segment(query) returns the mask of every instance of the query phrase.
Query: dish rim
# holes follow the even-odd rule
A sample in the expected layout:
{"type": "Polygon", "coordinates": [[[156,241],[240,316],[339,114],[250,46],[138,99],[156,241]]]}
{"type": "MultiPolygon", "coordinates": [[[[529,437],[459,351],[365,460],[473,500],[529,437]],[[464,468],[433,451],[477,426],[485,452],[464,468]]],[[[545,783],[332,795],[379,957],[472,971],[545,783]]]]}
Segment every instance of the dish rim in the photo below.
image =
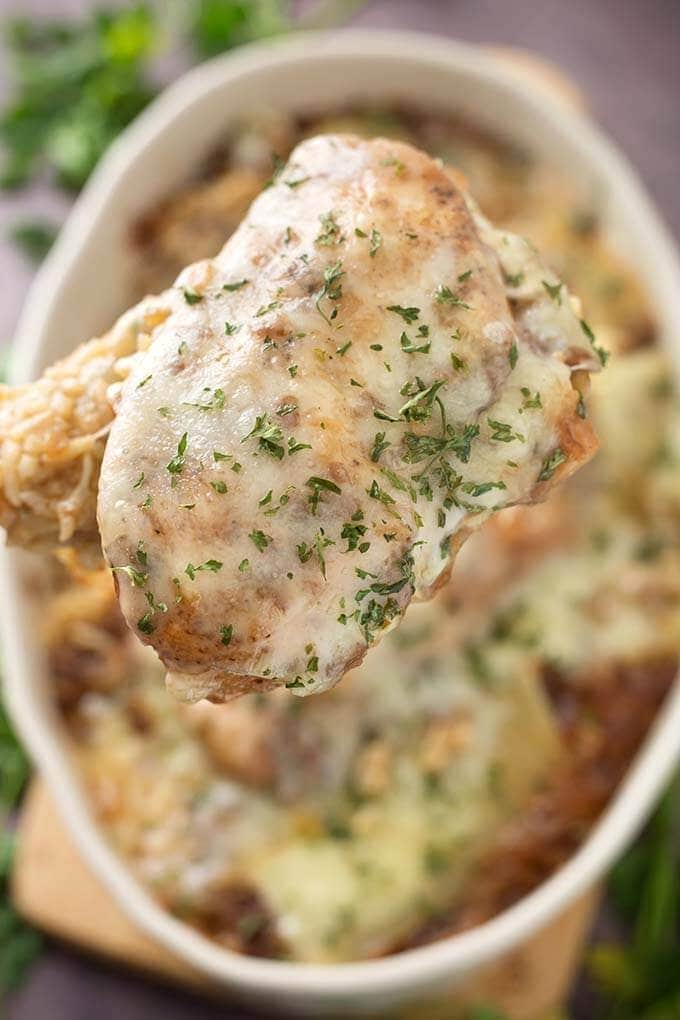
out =
{"type": "MultiPolygon", "coordinates": [[[[200,970],[230,987],[272,998],[281,993],[328,998],[390,997],[460,975],[497,957],[521,943],[593,884],[633,835],[646,816],[680,756],[680,685],[676,683],[619,788],[580,848],[560,869],[527,896],[480,926],[415,949],[379,959],[326,965],[293,963],[249,957],[220,947],[161,908],[134,876],[130,866],[112,850],[91,811],[60,733],[46,712],[35,714],[35,699],[24,694],[21,677],[38,659],[27,647],[14,554],[3,548],[0,557],[0,589],[6,609],[0,618],[6,661],[5,695],[12,718],[45,778],[81,853],[133,921],[151,937],[200,970]]],[[[347,61],[415,54],[423,64],[493,80],[527,106],[555,119],[609,179],[614,179],[654,236],[669,304],[680,322],[680,267],[671,239],[625,156],[586,117],[569,110],[550,94],[533,92],[521,77],[479,47],[418,32],[350,29],[337,33],[300,33],[278,40],[252,44],[198,66],[165,90],[111,146],[80,196],[54,248],[33,282],[15,337],[9,375],[15,383],[33,377],[45,342],[53,301],[66,280],[80,249],[106,213],[107,196],[138,156],[166,130],[181,111],[247,72],[277,62],[303,65],[311,45],[315,61],[322,54],[347,61]]]]}

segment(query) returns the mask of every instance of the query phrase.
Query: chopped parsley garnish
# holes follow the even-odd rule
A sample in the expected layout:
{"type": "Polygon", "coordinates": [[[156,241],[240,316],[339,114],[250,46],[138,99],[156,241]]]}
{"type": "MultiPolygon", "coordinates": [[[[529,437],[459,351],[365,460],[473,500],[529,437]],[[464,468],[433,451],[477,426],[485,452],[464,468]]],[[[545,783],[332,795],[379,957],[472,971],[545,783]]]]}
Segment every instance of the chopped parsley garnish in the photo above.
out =
{"type": "Polygon", "coordinates": [[[297,442],[293,436],[288,438],[288,452],[289,456],[304,449],[312,449],[312,446],[309,444],[297,442]]]}
{"type": "Polygon", "coordinates": [[[382,245],[382,237],[379,231],[372,228],[370,238],[369,253],[370,257],[374,257],[382,245]]]}
{"type": "Polygon", "coordinates": [[[249,537],[259,551],[262,553],[273,540],[272,537],[259,530],[249,533],[249,537]]]}
{"type": "Polygon", "coordinates": [[[315,553],[322,575],[326,580],[326,567],[324,551],[328,546],[336,544],[335,542],[327,538],[323,528],[320,528],[314,539],[313,546],[307,546],[303,543],[297,547],[300,560],[304,563],[308,560],[313,552],[315,553]]]}
{"type": "Polygon", "coordinates": [[[446,380],[436,381],[427,387],[420,378],[416,377],[415,381],[406,385],[401,391],[402,395],[408,395],[409,399],[399,410],[399,418],[412,422],[417,422],[428,420],[431,416],[433,403],[438,392],[445,384],[446,380]]]}
{"type": "Polygon", "coordinates": [[[514,432],[511,425],[497,420],[487,419],[487,423],[491,431],[490,440],[507,443],[515,441],[525,442],[525,438],[520,432],[514,432]]]}
{"type": "Polygon", "coordinates": [[[212,396],[209,401],[197,402],[192,402],[184,401],[183,406],[195,408],[202,411],[223,410],[225,405],[225,393],[221,388],[217,388],[213,392],[212,396]]]}
{"type": "Polygon", "coordinates": [[[393,156],[381,160],[381,165],[387,167],[394,167],[396,176],[400,176],[403,175],[406,169],[406,163],[393,156]]]}
{"type": "Polygon", "coordinates": [[[123,566],[116,566],[112,568],[113,571],[123,573],[127,576],[133,586],[142,588],[145,587],[148,579],[148,573],[140,571],[130,565],[125,565],[123,566]]]}
{"type": "Polygon", "coordinates": [[[147,611],[137,622],[137,626],[139,631],[145,634],[150,634],[154,632],[155,628],[152,622],[152,611],[147,611]]]}
{"type": "Polygon", "coordinates": [[[369,458],[374,462],[378,461],[383,451],[391,445],[391,443],[385,439],[385,432],[378,432],[375,436],[372,450],[369,458]]]}
{"type": "Polygon", "coordinates": [[[393,471],[383,466],[380,470],[383,475],[392,485],[396,490],[408,493],[413,502],[417,502],[417,495],[415,487],[401,478],[393,471]]]}
{"type": "Polygon", "coordinates": [[[337,495],[341,495],[341,490],[335,483],[328,479],[316,476],[312,476],[306,481],[305,485],[312,490],[308,498],[309,503],[313,514],[316,514],[319,503],[322,502],[321,495],[322,492],[329,492],[337,495]]]}
{"type": "Polygon", "coordinates": [[[233,323],[226,321],[225,324],[225,335],[231,336],[237,333],[241,329],[241,324],[233,323]]]}
{"type": "Polygon", "coordinates": [[[511,370],[515,368],[518,360],[518,349],[517,344],[514,339],[509,350],[508,357],[509,362],[511,370]]]}
{"type": "Polygon", "coordinates": [[[220,462],[232,460],[233,458],[231,454],[226,454],[216,450],[213,450],[213,458],[215,462],[220,462]]]}
{"type": "Polygon", "coordinates": [[[143,484],[145,480],[145,474],[143,471],[131,488],[136,489],[140,488],[143,484]]]}
{"type": "Polygon", "coordinates": [[[399,606],[395,599],[389,597],[383,604],[372,598],[363,607],[359,617],[359,623],[362,628],[366,642],[371,645],[375,638],[375,634],[386,627],[390,621],[400,614],[399,606]]]}
{"type": "Polygon", "coordinates": [[[472,269],[468,269],[468,270],[460,274],[457,278],[458,282],[464,282],[468,280],[471,276],[473,271],[472,269]]]}
{"type": "Polygon", "coordinates": [[[416,307],[405,307],[398,305],[387,306],[387,310],[399,315],[404,321],[410,324],[416,321],[420,313],[420,309],[416,307]]]}
{"type": "Polygon", "coordinates": [[[296,189],[311,179],[309,175],[304,177],[296,179],[286,180],[284,182],[285,185],[292,190],[296,189]]]}
{"type": "Polygon", "coordinates": [[[426,354],[430,352],[431,344],[430,340],[419,346],[412,342],[406,333],[407,332],[402,332],[400,339],[401,349],[406,353],[422,353],[426,354]]]}
{"type": "Polygon", "coordinates": [[[540,482],[550,479],[553,475],[557,467],[569,459],[561,447],[557,447],[546,459],[543,464],[537,480],[540,482]]]}
{"type": "Polygon", "coordinates": [[[139,389],[144,387],[152,377],[152,374],[149,374],[137,384],[136,389],[139,389]]]}
{"type": "Polygon", "coordinates": [[[538,391],[532,396],[529,388],[525,386],[520,388],[523,398],[523,402],[521,407],[518,412],[523,414],[524,410],[540,408],[542,407],[540,392],[538,391]]]}
{"type": "Polygon", "coordinates": [[[339,225],[335,218],[335,213],[333,211],[323,214],[319,217],[322,229],[314,241],[321,246],[329,246],[340,243],[343,239],[341,234],[339,225]]]}
{"type": "Polygon", "coordinates": [[[162,602],[156,602],[155,598],[152,592],[146,590],[145,597],[152,611],[166,613],[168,608],[166,603],[162,602]]]}
{"type": "Polygon", "coordinates": [[[332,310],[330,317],[325,314],[321,307],[320,302],[325,298],[335,302],[339,301],[342,296],[342,286],[341,279],[345,274],[342,268],[342,262],[339,260],[330,265],[324,270],[323,279],[323,285],[316,298],[315,304],[317,309],[329,326],[337,316],[337,307],[332,310]]]}
{"type": "Polygon", "coordinates": [[[596,343],[596,338],[591,328],[585,320],[579,319],[581,328],[591,344],[602,366],[606,366],[611,353],[596,343]]]}
{"type": "Polygon", "coordinates": [[[245,558],[239,563],[238,569],[241,573],[249,571],[250,564],[249,559],[245,558]]]}
{"type": "Polygon", "coordinates": [[[224,646],[228,646],[231,642],[233,634],[233,625],[223,625],[220,629],[220,636],[221,642],[224,646]]]}
{"type": "Polygon", "coordinates": [[[288,369],[289,374],[293,378],[297,375],[298,367],[297,365],[290,365],[288,369]]]}
{"type": "Polygon", "coordinates": [[[196,292],[188,289],[184,289],[183,294],[184,294],[184,298],[187,304],[192,305],[199,303],[203,300],[203,295],[196,292]]]}
{"type": "Polygon", "coordinates": [[[274,516],[283,506],[287,505],[290,499],[290,492],[295,489],[295,485],[289,485],[283,492],[279,498],[277,504],[273,506],[272,499],[273,493],[270,489],[263,498],[257,503],[261,507],[266,506],[269,508],[264,511],[265,516],[274,516]]]}
{"type": "Polygon", "coordinates": [[[275,152],[271,152],[272,169],[271,176],[265,183],[263,186],[263,190],[265,190],[272,186],[277,180],[281,173],[285,165],[285,161],[275,152]]]}
{"type": "Polygon", "coordinates": [[[380,502],[385,506],[389,506],[395,503],[395,500],[379,486],[378,482],[374,479],[370,487],[367,491],[367,494],[372,498],[380,502]]]}
{"type": "Polygon", "coordinates": [[[277,416],[282,417],[286,416],[296,411],[299,406],[295,403],[283,403],[277,408],[276,412],[277,416]]]}
{"type": "Polygon", "coordinates": [[[236,282],[224,284],[222,289],[227,292],[234,292],[239,290],[246,286],[250,283],[250,279],[243,279],[236,282]]]}
{"type": "Polygon", "coordinates": [[[215,573],[222,569],[223,563],[220,561],[214,559],[210,559],[199,565],[194,565],[189,562],[185,568],[185,572],[190,579],[194,581],[196,573],[203,571],[206,571],[215,573]]]}
{"type": "Polygon", "coordinates": [[[182,472],[185,462],[185,454],[187,446],[187,435],[186,431],[182,436],[178,444],[176,454],[166,466],[168,471],[172,477],[171,486],[175,487],[178,481],[178,475],[182,472]]]}
{"type": "Polygon", "coordinates": [[[436,290],[435,295],[435,302],[438,304],[447,304],[455,307],[459,307],[469,311],[471,306],[466,303],[454,292],[447,285],[439,285],[436,290]]]}
{"type": "Polygon", "coordinates": [[[515,274],[511,274],[504,271],[503,275],[505,280],[510,286],[515,287],[519,287],[523,283],[524,279],[524,273],[520,271],[519,273],[515,274]]]}
{"type": "Polygon", "coordinates": [[[266,305],[260,307],[255,314],[255,317],[260,317],[279,308],[281,305],[281,301],[275,300],[266,305]]]}
{"type": "Polygon", "coordinates": [[[217,493],[221,494],[225,494],[228,492],[228,488],[225,482],[221,480],[215,481],[210,481],[211,486],[217,493]]]}
{"type": "Polygon", "coordinates": [[[558,305],[562,305],[562,299],[561,295],[562,283],[560,282],[556,284],[551,284],[543,279],[542,284],[551,299],[558,305]]]}
{"type": "Polygon", "coordinates": [[[245,442],[250,438],[257,438],[259,448],[274,458],[279,460],[283,458],[285,451],[284,447],[280,442],[283,438],[283,433],[281,429],[278,425],[272,423],[269,415],[264,414],[257,417],[254,425],[250,432],[242,438],[241,442],[245,442]]]}
{"type": "Polygon", "coordinates": [[[353,551],[359,547],[359,541],[366,533],[367,529],[366,525],[360,523],[363,519],[363,512],[360,510],[352,516],[351,521],[344,523],[341,532],[341,538],[348,542],[346,552],[353,551]]]}
{"type": "Polygon", "coordinates": [[[349,349],[352,345],[352,341],[350,340],[344,344],[336,348],[336,353],[342,357],[349,349]]]}
{"type": "Polygon", "coordinates": [[[504,482],[500,480],[480,483],[470,482],[464,483],[461,487],[464,492],[474,497],[479,497],[495,489],[505,490],[506,486],[504,482]]]}
{"type": "Polygon", "coordinates": [[[310,559],[313,552],[313,547],[305,542],[303,542],[296,545],[296,549],[298,557],[301,563],[306,563],[310,559]]]}
{"type": "Polygon", "coordinates": [[[450,356],[453,369],[456,371],[463,371],[467,367],[465,360],[458,355],[454,352],[451,352],[450,356]]]}
{"type": "Polygon", "coordinates": [[[406,448],[404,460],[409,463],[419,463],[429,458],[449,451],[455,453],[459,460],[464,463],[468,463],[471,453],[471,444],[478,435],[480,430],[478,424],[469,424],[459,428],[450,425],[446,425],[445,434],[441,436],[419,435],[408,433],[403,437],[406,448]]]}

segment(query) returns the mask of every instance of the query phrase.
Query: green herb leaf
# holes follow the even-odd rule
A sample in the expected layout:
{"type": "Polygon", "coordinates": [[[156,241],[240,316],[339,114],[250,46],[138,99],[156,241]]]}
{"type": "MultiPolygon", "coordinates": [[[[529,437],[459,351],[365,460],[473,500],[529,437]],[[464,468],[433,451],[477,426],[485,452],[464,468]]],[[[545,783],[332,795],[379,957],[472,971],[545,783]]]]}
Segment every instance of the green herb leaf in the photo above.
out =
{"type": "Polygon", "coordinates": [[[520,433],[513,430],[511,425],[497,420],[487,419],[487,423],[491,431],[490,440],[507,443],[515,441],[525,442],[525,437],[520,433]]]}
{"type": "Polygon", "coordinates": [[[249,533],[249,537],[259,551],[263,552],[273,540],[272,537],[259,530],[249,533]]]}
{"type": "Polygon", "coordinates": [[[185,462],[185,454],[187,446],[187,435],[186,431],[182,436],[178,444],[176,455],[172,459],[166,466],[167,470],[171,474],[173,487],[177,484],[178,476],[182,472],[185,462]]]}
{"type": "Polygon", "coordinates": [[[281,443],[283,433],[280,427],[272,422],[268,414],[264,414],[256,417],[255,423],[249,433],[242,438],[241,442],[245,442],[250,438],[257,438],[259,448],[276,459],[282,459],[286,450],[281,443]]]}
{"type": "Polygon", "coordinates": [[[321,492],[329,492],[337,495],[341,495],[341,490],[335,483],[328,479],[316,476],[311,476],[305,483],[312,491],[308,498],[309,503],[313,514],[316,514],[318,506],[321,501],[321,492]]]}
{"type": "Polygon", "coordinates": [[[378,432],[375,436],[372,450],[369,458],[374,462],[378,461],[383,451],[391,445],[390,441],[385,441],[385,432],[378,432]]]}
{"type": "Polygon", "coordinates": [[[331,211],[319,217],[322,229],[314,241],[321,246],[329,246],[341,243],[343,239],[339,226],[335,218],[335,214],[331,211]]]}
{"type": "Polygon", "coordinates": [[[555,284],[551,284],[543,279],[542,284],[549,296],[556,304],[561,305],[562,303],[561,291],[563,286],[561,282],[555,284]]]}
{"type": "Polygon", "coordinates": [[[445,304],[456,307],[462,308],[466,310],[470,310],[471,306],[465,302],[454,292],[447,285],[439,285],[436,290],[435,295],[435,302],[438,304],[445,304]]]}
{"type": "Polygon", "coordinates": [[[596,343],[596,338],[592,330],[586,321],[580,318],[580,327],[590,342],[603,367],[606,366],[611,353],[596,343]]]}
{"type": "Polygon", "coordinates": [[[400,339],[401,349],[406,353],[421,353],[426,354],[430,352],[431,346],[431,341],[429,340],[425,343],[419,346],[413,343],[405,332],[402,332],[400,339]]]}
{"type": "MultiPolygon", "coordinates": [[[[323,279],[323,285],[316,298],[315,303],[317,309],[329,326],[337,316],[337,308],[333,308],[330,317],[322,310],[320,302],[325,298],[331,301],[336,302],[340,300],[342,296],[342,285],[341,280],[346,275],[342,267],[342,262],[339,260],[330,265],[324,270],[323,279]]],[[[351,345],[351,340],[342,352],[339,348],[338,353],[344,353],[347,348],[351,345]]]]}
{"type": "Polygon", "coordinates": [[[387,307],[387,311],[390,311],[400,316],[406,322],[410,324],[416,321],[420,313],[420,309],[416,307],[403,307],[399,305],[391,305],[387,307]]]}
{"type": "Polygon", "coordinates": [[[546,459],[542,466],[537,480],[540,482],[548,480],[552,477],[558,466],[567,461],[567,456],[561,448],[557,447],[546,459]]]}

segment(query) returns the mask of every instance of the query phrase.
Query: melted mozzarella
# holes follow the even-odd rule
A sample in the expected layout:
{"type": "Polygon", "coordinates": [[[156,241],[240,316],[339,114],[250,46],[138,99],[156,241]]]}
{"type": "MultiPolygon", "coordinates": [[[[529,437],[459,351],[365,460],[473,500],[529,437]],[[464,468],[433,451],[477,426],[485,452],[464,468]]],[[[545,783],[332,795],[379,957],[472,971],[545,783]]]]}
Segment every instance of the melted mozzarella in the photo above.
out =
{"type": "Polygon", "coordinates": [[[465,536],[497,508],[542,498],[556,478],[572,472],[593,452],[594,438],[571,380],[573,370],[594,367],[593,354],[566,292],[525,241],[491,229],[437,162],[401,143],[327,135],[302,143],[217,258],[186,269],[167,298],[169,313],[125,384],[102,464],[98,510],[104,550],[116,573],[122,609],[131,627],[156,649],[169,671],[171,688],[184,699],[213,698],[284,684],[299,695],[322,691],[333,685],[399,619],[412,599],[429,597],[465,536]]]}

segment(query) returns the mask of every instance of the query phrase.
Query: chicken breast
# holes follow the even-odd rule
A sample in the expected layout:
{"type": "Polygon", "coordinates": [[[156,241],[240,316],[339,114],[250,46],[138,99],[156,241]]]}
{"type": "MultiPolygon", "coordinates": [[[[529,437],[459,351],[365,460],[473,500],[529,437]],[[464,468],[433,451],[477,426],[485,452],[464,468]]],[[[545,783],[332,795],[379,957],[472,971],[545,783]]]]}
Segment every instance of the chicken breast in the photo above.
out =
{"type": "Polygon", "coordinates": [[[413,598],[428,598],[447,575],[453,556],[467,535],[499,507],[541,500],[556,481],[574,471],[596,448],[580,389],[597,360],[589,328],[580,322],[567,292],[524,240],[492,229],[439,163],[405,144],[324,135],[301,143],[274,184],[257,199],[241,226],[216,259],[198,263],[181,274],[146,352],[135,361],[122,393],[102,462],[98,511],[103,547],[118,582],[120,603],[129,624],[167,665],[171,689],[185,700],[224,698],[282,685],[303,696],[330,688],[400,618],[413,598]]]}

